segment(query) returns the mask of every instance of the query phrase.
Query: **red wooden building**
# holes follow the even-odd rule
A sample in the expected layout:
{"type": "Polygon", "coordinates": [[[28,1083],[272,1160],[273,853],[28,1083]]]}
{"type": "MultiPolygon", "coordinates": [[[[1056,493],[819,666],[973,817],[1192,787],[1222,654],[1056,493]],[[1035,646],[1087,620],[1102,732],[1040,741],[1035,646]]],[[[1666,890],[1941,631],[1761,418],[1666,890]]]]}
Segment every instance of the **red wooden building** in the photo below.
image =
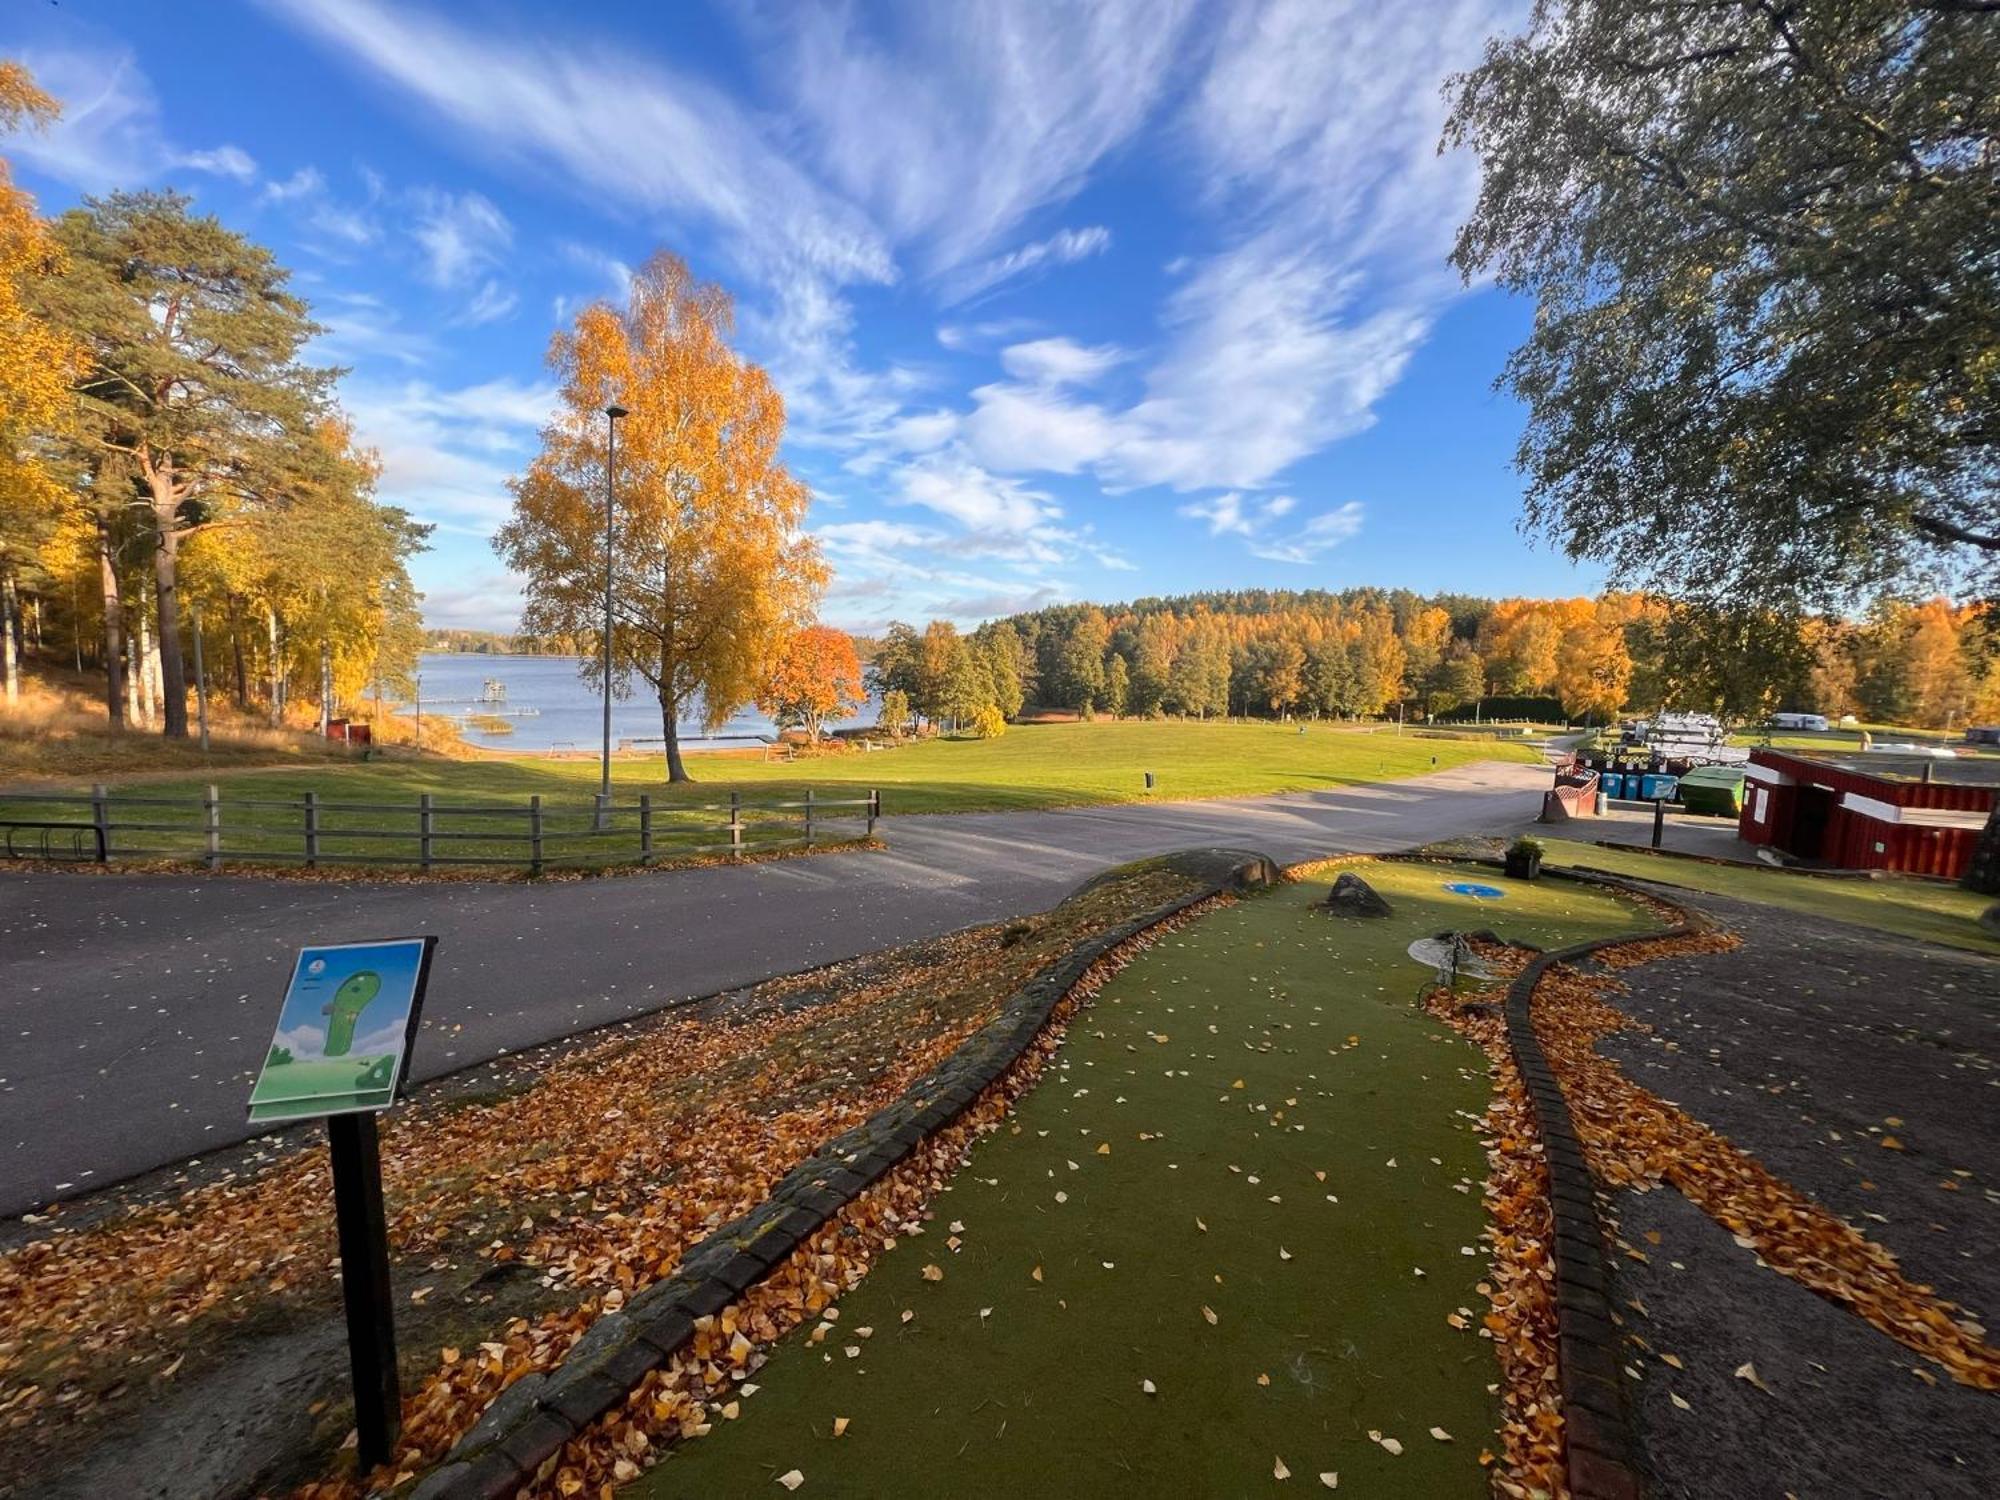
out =
{"type": "Polygon", "coordinates": [[[1976,841],[2000,790],[2000,761],[1985,758],[1948,760],[1890,754],[1862,754],[1834,757],[1759,749],[1751,753],[1739,832],[1744,841],[1771,846],[1799,858],[1844,868],[1888,870],[1957,879],[1967,870],[1976,841]]]}

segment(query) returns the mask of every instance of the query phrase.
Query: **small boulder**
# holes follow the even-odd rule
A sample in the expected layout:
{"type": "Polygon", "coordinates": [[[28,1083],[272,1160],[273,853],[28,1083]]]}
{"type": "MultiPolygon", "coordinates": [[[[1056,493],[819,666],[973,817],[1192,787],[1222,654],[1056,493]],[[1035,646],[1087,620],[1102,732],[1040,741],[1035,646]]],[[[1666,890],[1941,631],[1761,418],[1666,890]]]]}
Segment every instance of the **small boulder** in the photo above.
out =
{"type": "Polygon", "coordinates": [[[1353,872],[1345,872],[1338,877],[1324,906],[1329,910],[1349,916],[1376,918],[1390,916],[1392,907],[1364,880],[1353,872]]]}
{"type": "Polygon", "coordinates": [[[1986,931],[1996,937],[2000,937],[2000,903],[1995,903],[1987,908],[1978,919],[1979,925],[1986,931]]]}

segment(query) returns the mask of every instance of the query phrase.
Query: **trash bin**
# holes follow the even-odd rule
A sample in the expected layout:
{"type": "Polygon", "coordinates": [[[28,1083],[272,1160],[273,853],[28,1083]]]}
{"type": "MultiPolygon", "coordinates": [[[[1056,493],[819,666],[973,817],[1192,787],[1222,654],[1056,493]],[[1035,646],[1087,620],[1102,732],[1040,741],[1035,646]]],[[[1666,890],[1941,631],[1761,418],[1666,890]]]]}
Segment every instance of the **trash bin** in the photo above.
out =
{"type": "Polygon", "coordinates": [[[1641,796],[1645,800],[1672,800],[1676,794],[1678,787],[1678,778],[1672,775],[1660,773],[1643,776],[1641,796]]]}
{"type": "Polygon", "coordinates": [[[1614,771],[1606,771],[1599,779],[1605,798],[1621,798],[1623,794],[1623,775],[1614,771]]]}

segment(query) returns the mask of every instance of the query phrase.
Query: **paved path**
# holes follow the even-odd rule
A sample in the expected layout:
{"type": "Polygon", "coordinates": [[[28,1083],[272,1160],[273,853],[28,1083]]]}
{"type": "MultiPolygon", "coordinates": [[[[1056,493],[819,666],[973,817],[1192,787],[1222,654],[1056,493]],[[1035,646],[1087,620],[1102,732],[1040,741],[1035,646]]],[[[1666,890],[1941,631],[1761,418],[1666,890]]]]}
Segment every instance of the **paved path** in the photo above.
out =
{"type": "Polygon", "coordinates": [[[299,945],[432,931],[441,937],[414,1074],[426,1078],[693,997],[999,918],[1047,908],[1093,872],[1131,859],[1201,844],[1250,847],[1287,861],[1335,852],[1396,850],[1450,835],[1517,828],[1539,805],[1545,769],[1484,762],[1417,780],[1266,798],[884,820],[888,851],[551,884],[336,882],[63,874],[0,873],[0,1218],[249,1137],[243,1101],[269,1040],[276,1005],[299,945]]]}

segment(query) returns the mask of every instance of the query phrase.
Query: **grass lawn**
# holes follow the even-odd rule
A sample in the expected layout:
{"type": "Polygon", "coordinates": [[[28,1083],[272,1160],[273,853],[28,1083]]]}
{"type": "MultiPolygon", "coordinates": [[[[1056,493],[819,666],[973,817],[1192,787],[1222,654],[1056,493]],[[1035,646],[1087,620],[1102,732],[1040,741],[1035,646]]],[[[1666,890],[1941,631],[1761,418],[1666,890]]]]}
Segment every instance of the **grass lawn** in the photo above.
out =
{"type": "Polygon", "coordinates": [[[1405,954],[1410,940],[1449,927],[1488,927],[1544,946],[1643,926],[1648,919],[1611,895],[1561,883],[1505,884],[1505,899],[1483,903],[1442,889],[1453,880],[1493,881],[1489,870],[1363,862],[1355,867],[1395,906],[1392,918],[1362,922],[1313,911],[1332,875],[1245,900],[1165,939],[1121,972],[1072,1023],[1055,1065],[1020,1103],[1013,1127],[982,1140],[918,1238],[904,1237],[818,1332],[809,1324],[779,1346],[735,1420],[675,1449],[634,1490],[648,1498],[762,1493],[796,1467],[809,1495],[1235,1495],[1265,1490],[1280,1460],[1308,1491],[1331,1473],[1353,1494],[1481,1497],[1490,1491],[1479,1454],[1495,1443],[1497,1363],[1479,1328],[1483,1157],[1471,1124],[1489,1101],[1484,1056],[1414,1006],[1427,972],[1405,954]]]}
{"type": "MultiPolygon", "coordinates": [[[[627,803],[646,791],[659,803],[694,808],[726,802],[732,789],[759,802],[800,800],[809,787],[821,798],[858,798],[879,787],[885,814],[1048,808],[1160,798],[1201,798],[1306,790],[1420,774],[1480,760],[1539,760],[1529,747],[1491,741],[1431,739],[1396,734],[1392,727],[1350,728],[1247,723],[1134,721],[1019,725],[995,741],[936,739],[877,753],[852,753],[786,762],[724,752],[689,756],[696,784],[667,788],[659,758],[614,760],[615,793],[627,803]],[[1143,781],[1149,769],[1158,783],[1149,795],[1143,781]]],[[[478,760],[390,759],[355,765],[245,772],[220,779],[226,844],[233,829],[255,849],[260,830],[297,829],[300,814],[285,808],[230,810],[231,802],[295,800],[310,787],[324,800],[410,803],[426,791],[443,801],[521,804],[539,793],[557,818],[586,810],[599,782],[597,762],[526,757],[478,760]]],[[[199,813],[192,800],[184,813],[148,812],[141,821],[185,821],[188,831],[134,836],[149,847],[199,850],[199,813]]],[[[149,781],[129,788],[137,796],[199,798],[205,776],[149,781]]],[[[383,826],[384,817],[328,814],[325,827],[383,826]]],[[[298,849],[296,832],[263,841],[270,848],[298,849]]],[[[372,852],[415,852],[413,838],[372,852]]],[[[718,818],[704,815],[699,824],[712,841],[718,818]]]]}
{"type": "Polygon", "coordinates": [[[1560,866],[1583,865],[1789,909],[1927,941],[1984,952],[2000,953],[2000,943],[1977,926],[1977,917],[1994,899],[1956,887],[1912,879],[1867,880],[1811,877],[1750,865],[1727,865],[1661,857],[1560,838],[1546,838],[1548,863],[1560,866]]]}

